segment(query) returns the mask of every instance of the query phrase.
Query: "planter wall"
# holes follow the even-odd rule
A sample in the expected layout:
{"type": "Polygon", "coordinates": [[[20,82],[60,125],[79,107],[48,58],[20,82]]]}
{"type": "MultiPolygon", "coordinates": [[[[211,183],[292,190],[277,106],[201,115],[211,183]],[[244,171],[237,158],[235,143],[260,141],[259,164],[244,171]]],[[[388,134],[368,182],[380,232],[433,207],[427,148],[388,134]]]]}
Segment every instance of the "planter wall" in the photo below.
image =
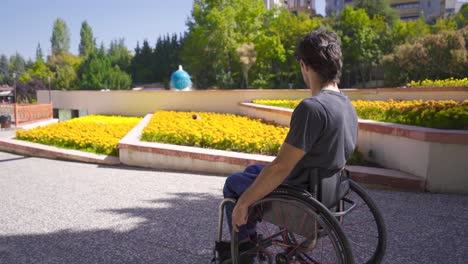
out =
{"type": "MultiPolygon", "coordinates": [[[[52,99],[55,109],[71,109],[93,114],[121,115],[132,116],[143,116],[149,113],[153,113],[157,110],[204,111],[240,114],[239,103],[244,102],[250,102],[255,99],[302,99],[310,96],[310,90],[210,90],[178,91],[123,91],[117,90],[104,92],[98,91],[51,91],[52,99]]],[[[468,87],[464,88],[395,88],[373,89],[345,89],[341,90],[352,100],[386,100],[390,99],[413,100],[418,99],[431,100],[468,100],[468,87]]],[[[49,103],[49,91],[38,91],[38,103],[49,103]]]]}
{"type": "MultiPolygon", "coordinates": [[[[468,164],[467,160],[468,154],[468,131],[448,130],[433,129],[366,120],[359,120],[359,131],[358,148],[368,158],[387,168],[399,170],[426,179],[426,190],[434,192],[449,193],[463,193],[468,194],[468,164]]],[[[248,103],[240,103],[242,112],[253,116],[285,125],[290,123],[284,116],[291,116],[293,110],[265,106],[255,105],[248,103]]]]}

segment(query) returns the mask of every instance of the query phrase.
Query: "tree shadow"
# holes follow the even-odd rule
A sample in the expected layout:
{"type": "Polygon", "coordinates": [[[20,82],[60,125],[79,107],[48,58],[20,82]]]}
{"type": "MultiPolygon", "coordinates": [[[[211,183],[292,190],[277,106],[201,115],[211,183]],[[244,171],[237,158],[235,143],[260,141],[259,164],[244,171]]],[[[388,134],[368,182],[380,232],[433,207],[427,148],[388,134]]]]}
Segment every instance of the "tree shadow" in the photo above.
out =
{"type": "Polygon", "coordinates": [[[109,209],[100,210],[97,212],[106,214],[134,219],[138,224],[129,227],[124,224],[118,228],[80,231],[69,229],[51,233],[40,234],[8,235],[0,236],[0,263],[122,263],[209,263],[212,257],[212,252],[217,233],[218,205],[223,197],[197,193],[173,193],[170,198],[144,201],[149,207],[109,209]]]}

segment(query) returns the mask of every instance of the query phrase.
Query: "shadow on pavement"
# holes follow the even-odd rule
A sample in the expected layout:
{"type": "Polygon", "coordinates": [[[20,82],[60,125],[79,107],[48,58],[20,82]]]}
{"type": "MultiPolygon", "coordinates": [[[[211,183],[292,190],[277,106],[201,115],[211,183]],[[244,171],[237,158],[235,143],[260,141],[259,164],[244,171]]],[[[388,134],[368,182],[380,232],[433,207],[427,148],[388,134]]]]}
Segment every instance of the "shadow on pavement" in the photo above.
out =
{"type": "Polygon", "coordinates": [[[62,230],[58,232],[44,234],[0,236],[0,264],[19,263],[209,263],[212,256],[212,249],[216,235],[217,209],[221,197],[196,193],[175,193],[172,198],[147,201],[149,207],[114,209],[106,209],[101,212],[133,218],[139,223],[130,227],[124,225],[111,229],[79,231],[71,230],[62,230]]]}

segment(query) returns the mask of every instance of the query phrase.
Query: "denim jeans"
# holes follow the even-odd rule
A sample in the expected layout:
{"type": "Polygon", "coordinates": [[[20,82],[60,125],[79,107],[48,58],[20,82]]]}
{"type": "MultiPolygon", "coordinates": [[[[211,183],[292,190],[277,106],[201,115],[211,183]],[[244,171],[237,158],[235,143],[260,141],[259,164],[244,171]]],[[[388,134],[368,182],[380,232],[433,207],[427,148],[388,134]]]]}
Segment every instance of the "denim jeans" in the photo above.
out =
{"type": "MultiPolygon", "coordinates": [[[[248,166],[242,173],[236,173],[232,175],[227,178],[224,186],[223,191],[224,198],[231,198],[238,199],[241,195],[255,180],[258,175],[265,166],[260,164],[256,164],[248,166]]],[[[255,235],[255,223],[250,222],[240,227],[238,237],[240,241],[244,240],[255,235]]],[[[234,204],[228,202],[225,207],[226,213],[227,222],[230,233],[232,230],[232,212],[234,208],[234,204]]]]}

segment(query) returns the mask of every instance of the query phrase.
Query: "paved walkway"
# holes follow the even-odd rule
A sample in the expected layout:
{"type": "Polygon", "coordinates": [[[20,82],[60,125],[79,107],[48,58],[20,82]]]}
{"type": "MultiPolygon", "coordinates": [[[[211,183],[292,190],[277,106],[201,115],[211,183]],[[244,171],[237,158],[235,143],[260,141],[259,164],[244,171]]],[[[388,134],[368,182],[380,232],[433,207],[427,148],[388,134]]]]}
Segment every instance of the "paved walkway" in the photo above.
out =
{"type": "MultiPolygon", "coordinates": [[[[54,160],[26,157],[0,152],[0,264],[39,263],[209,263],[213,242],[216,236],[217,208],[220,201],[224,177],[120,167],[110,167],[54,160]]],[[[468,263],[468,196],[446,195],[375,190],[368,190],[383,211],[389,232],[388,252],[384,263],[468,263]]]]}

